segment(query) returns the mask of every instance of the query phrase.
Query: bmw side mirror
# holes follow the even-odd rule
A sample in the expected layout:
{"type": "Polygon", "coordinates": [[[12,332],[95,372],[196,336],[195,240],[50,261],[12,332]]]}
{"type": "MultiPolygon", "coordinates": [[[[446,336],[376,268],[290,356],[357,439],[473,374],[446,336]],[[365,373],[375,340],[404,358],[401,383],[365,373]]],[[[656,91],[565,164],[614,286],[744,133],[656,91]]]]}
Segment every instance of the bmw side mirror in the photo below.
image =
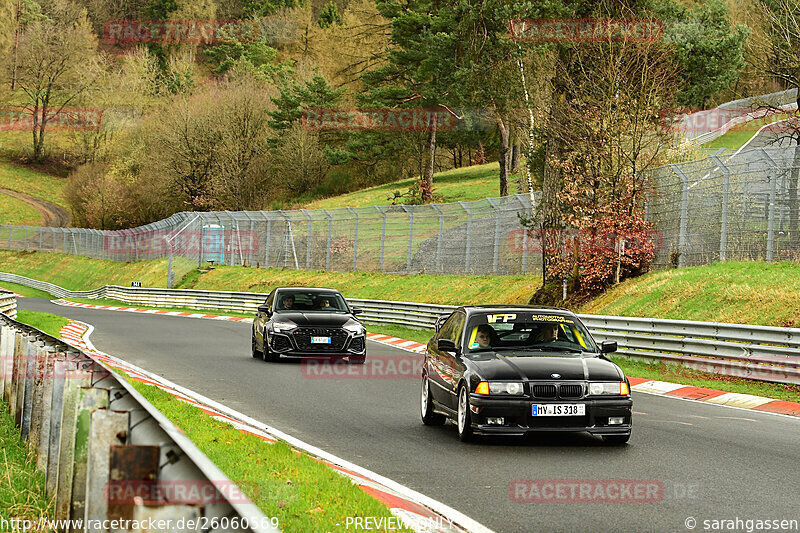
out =
{"type": "Polygon", "coordinates": [[[441,338],[437,340],[437,349],[441,351],[451,352],[459,355],[460,351],[453,340],[441,338]]]}
{"type": "Polygon", "coordinates": [[[352,308],[352,314],[355,315],[363,314],[364,310],[360,308],[352,308]]]}
{"type": "Polygon", "coordinates": [[[618,348],[618,345],[616,341],[602,341],[600,348],[600,352],[604,354],[616,352],[618,348]]]}

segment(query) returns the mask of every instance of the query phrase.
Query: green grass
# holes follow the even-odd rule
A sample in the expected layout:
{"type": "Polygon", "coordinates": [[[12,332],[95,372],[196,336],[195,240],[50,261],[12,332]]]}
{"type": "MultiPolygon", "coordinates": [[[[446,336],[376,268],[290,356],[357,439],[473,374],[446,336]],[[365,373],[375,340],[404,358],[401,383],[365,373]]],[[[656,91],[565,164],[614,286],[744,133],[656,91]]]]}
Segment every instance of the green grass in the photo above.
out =
{"type": "Polygon", "coordinates": [[[736,126],[720,137],[704,145],[704,147],[711,149],[722,148],[737,149],[742,146],[763,126],[785,118],[789,115],[783,114],[775,114],[768,117],[758,119],[736,126]]]}
{"type": "MultiPolygon", "coordinates": [[[[167,278],[167,258],[137,262],[119,262],[108,260],[102,260],[64,254],[41,252],[25,252],[0,250],[0,271],[9,272],[39,280],[49,282],[71,290],[87,290],[96,288],[106,284],[129,286],[132,281],[141,281],[143,286],[156,287],[165,287],[167,278]]],[[[176,281],[180,279],[197,265],[184,260],[173,261],[176,281]]]]}
{"type": "Polygon", "coordinates": [[[46,497],[44,472],[38,472],[35,467],[35,454],[20,439],[19,429],[15,427],[7,405],[0,400],[0,444],[2,453],[0,455],[0,518],[6,519],[13,518],[36,521],[43,517],[53,518],[54,502],[46,497]]]}
{"type": "Polygon", "coordinates": [[[49,299],[54,298],[54,296],[46,292],[19,284],[7,282],[0,282],[0,288],[2,288],[16,293],[25,297],[49,299]]]}
{"type": "Polygon", "coordinates": [[[800,327],[800,263],[792,262],[769,263],[759,262],[725,262],[702,266],[656,271],[624,282],[582,306],[580,312],[590,314],[643,317],[751,324],[784,327],[800,327]]]}
{"type": "MultiPolygon", "coordinates": [[[[441,202],[471,201],[500,196],[499,189],[499,164],[495,162],[486,164],[460,168],[436,173],[433,181],[434,193],[442,198],[441,202]]],[[[309,202],[304,207],[308,209],[367,206],[380,205],[390,205],[394,191],[406,192],[419,179],[415,177],[345,194],[309,202]]],[[[517,176],[509,179],[512,185],[517,176]]]]}
{"type": "MultiPolygon", "coordinates": [[[[36,210],[24,202],[16,198],[0,193],[0,224],[25,225],[39,225],[42,221],[41,217],[36,210]]],[[[1,188],[3,183],[0,183],[1,188]]]]}
{"type": "Polygon", "coordinates": [[[63,189],[66,179],[41,172],[35,169],[13,163],[0,158],[0,187],[28,194],[35,197],[40,198],[69,209],[69,205],[63,197],[63,189]]]}
{"type": "Polygon", "coordinates": [[[17,310],[17,321],[27,324],[37,329],[54,337],[59,338],[61,329],[69,323],[69,320],[64,317],[44,312],[36,312],[20,309],[17,310]]]}
{"type": "MultiPolygon", "coordinates": [[[[235,266],[218,266],[206,273],[194,272],[193,263],[175,261],[176,279],[182,280],[178,288],[256,292],[266,293],[276,286],[326,286],[340,290],[345,297],[411,301],[459,305],[473,303],[527,303],[539,284],[538,277],[518,276],[470,276],[396,275],[356,272],[334,272],[270,269],[235,266]]],[[[52,283],[73,290],[89,290],[108,284],[129,286],[131,281],[141,281],[144,287],[165,287],[167,259],[124,263],[53,253],[0,251],[0,271],[9,272],[52,283]]]]}
{"type": "MultiPolygon", "coordinates": [[[[789,385],[756,381],[740,378],[724,376],[688,369],[675,364],[659,362],[651,363],[618,356],[610,357],[623,371],[627,376],[665,381],[700,387],[761,396],[777,399],[800,402],[800,385],[789,385]]],[[[433,330],[410,328],[397,325],[368,324],[366,329],[372,333],[379,333],[427,344],[433,334],[433,330]]]]}
{"type": "Polygon", "coordinates": [[[392,517],[387,507],[362,491],[359,487],[327,466],[281,442],[270,444],[255,436],[238,430],[226,423],[215,420],[196,408],[180,401],[155,387],[131,380],[132,385],[151,403],[178,427],[269,517],[278,517],[283,532],[330,531],[345,530],[345,518],[351,516],[392,517]]]}

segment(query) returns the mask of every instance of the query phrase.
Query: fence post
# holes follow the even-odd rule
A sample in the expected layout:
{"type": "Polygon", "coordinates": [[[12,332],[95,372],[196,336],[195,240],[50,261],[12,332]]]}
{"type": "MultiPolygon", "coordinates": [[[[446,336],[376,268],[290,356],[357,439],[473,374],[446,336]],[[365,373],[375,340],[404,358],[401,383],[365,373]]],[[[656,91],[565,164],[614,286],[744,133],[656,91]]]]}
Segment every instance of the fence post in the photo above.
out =
{"type": "Polygon", "coordinates": [[[307,232],[307,239],[306,262],[306,270],[310,270],[310,261],[311,247],[312,225],[312,218],[308,213],[306,209],[299,209],[306,217],[308,221],[307,232]]]}
{"type": "Polygon", "coordinates": [[[492,270],[494,274],[497,274],[498,269],[499,257],[499,243],[500,221],[500,209],[491,198],[487,198],[487,200],[494,210],[495,212],[495,228],[493,250],[493,261],[492,270]]]}
{"type": "Polygon", "coordinates": [[[380,247],[379,272],[383,272],[384,268],[385,236],[386,238],[386,214],[379,206],[375,206],[376,210],[381,214],[382,220],[381,240],[380,247]]]}
{"type": "Polygon", "coordinates": [[[332,217],[324,207],[322,210],[323,214],[327,217],[328,221],[327,241],[326,248],[326,263],[325,270],[330,271],[331,252],[332,238],[332,217]]]}
{"type": "Polygon", "coordinates": [[[774,259],[774,230],[776,195],[777,173],[773,171],[768,174],[770,182],[770,191],[768,217],[768,232],[767,237],[766,260],[768,262],[772,262],[774,259]]]}
{"type": "Polygon", "coordinates": [[[730,170],[723,164],[719,158],[716,155],[711,158],[717,163],[723,174],[723,187],[722,210],[721,222],[720,243],[720,261],[726,261],[727,238],[728,206],[729,202],[730,170]]]}
{"type": "Polygon", "coordinates": [[[466,233],[465,261],[464,274],[468,274],[469,272],[470,261],[471,243],[471,239],[472,213],[463,201],[459,201],[459,203],[463,209],[467,212],[468,216],[467,228],[466,233]]]}
{"type": "Polygon", "coordinates": [[[271,220],[266,211],[261,211],[262,215],[266,221],[266,231],[265,254],[265,263],[264,267],[269,268],[270,264],[269,260],[269,256],[271,233],[271,220]]]}
{"type": "Polygon", "coordinates": [[[682,188],[680,212],[679,249],[680,254],[679,257],[678,266],[681,267],[685,266],[685,255],[687,235],[688,200],[688,179],[685,174],[681,171],[679,167],[674,164],[669,164],[670,168],[678,175],[682,182],[682,188]]]}
{"type": "Polygon", "coordinates": [[[410,274],[411,268],[411,259],[413,236],[413,225],[414,215],[412,211],[405,205],[401,205],[401,208],[406,212],[409,217],[408,243],[407,258],[407,274],[410,274]]]}
{"type": "Polygon", "coordinates": [[[437,237],[436,260],[436,272],[442,272],[442,263],[441,250],[443,234],[443,213],[437,204],[431,204],[434,210],[438,213],[439,217],[439,224],[437,237]]]}
{"type": "Polygon", "coordinates": [[[357,260],[358,238],[358,229],[359,219],[358,215],[351,206],[346,208],[353,214],[354,218],[354,241],[353,262],[353,266],[352,270],[355,271],[357,270],[357,260]]]}

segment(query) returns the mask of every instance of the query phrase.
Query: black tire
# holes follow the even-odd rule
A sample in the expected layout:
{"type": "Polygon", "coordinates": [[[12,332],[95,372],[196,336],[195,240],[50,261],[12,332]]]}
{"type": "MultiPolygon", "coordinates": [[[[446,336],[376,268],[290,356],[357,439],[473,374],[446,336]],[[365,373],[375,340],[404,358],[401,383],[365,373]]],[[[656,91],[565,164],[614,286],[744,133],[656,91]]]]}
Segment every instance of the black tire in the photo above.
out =
{"type": "Polygon", "coordinates": [[[433,404],[430,392],[430,385],[427,378],[423,378],[420,390],[420,411],[423,424],[429,426],[440,426],[444,424],[446,420],[446,416],[433,412],[433,404]]]}
{"type": "Polygon", "coordinates": [[[459,390],[457,420],[458,433],[459,439],[463,442],[469,442],[473,440],[474,434],[471,424],[471,415],[468,390],[466,386],[462,386],[459,390]]]}
{"type": "Polygon", "coordinates": [[[251,347],[252,357],[254,358],[261,359],[263,356],[262,352],[258,351],[257,346],[257,342],[254,334],[251,337],[251,347]]]}
{"type": "Polygon", "coordinates": [[[602,436],[603,440],[606,444],[615,445],[621,445],[625,444],[629,441],[631,434],[630,433],[622,435],[606,435],[602,436]]]}
{"type": "Polygon", "coordinates": [[[362,365],[365,363],[366,359],[366,353],[365,355],[357,356],[349,356],[347,361],[351,364],[362,365]]]}

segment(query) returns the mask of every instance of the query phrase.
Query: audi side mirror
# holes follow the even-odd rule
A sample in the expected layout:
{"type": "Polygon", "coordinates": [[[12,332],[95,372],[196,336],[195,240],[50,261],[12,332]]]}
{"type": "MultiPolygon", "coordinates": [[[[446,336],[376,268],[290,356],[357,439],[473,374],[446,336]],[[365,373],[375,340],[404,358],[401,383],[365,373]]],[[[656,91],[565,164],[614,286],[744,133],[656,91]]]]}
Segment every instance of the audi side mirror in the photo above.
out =
{"type": "Polygon", "coordinates": [[[262,313],[269,317],[270,315],[271,317],[271,312],[268,305],[259,305],[257,309],[259,313],[262,313]]]}
{"type": "Polygon", "coordinates": [[[352,307],[352,314],[355,315],[359,315],[363,313],[364,311],[363,309],[354,307],[353,309],[352,307]]]}
{"type": "Polygon", "coordinates": [[[616,352],[618,348],[618,345],[616,341],[602,341],[600,348],[600,352],[604,354],[616,352]]]}

